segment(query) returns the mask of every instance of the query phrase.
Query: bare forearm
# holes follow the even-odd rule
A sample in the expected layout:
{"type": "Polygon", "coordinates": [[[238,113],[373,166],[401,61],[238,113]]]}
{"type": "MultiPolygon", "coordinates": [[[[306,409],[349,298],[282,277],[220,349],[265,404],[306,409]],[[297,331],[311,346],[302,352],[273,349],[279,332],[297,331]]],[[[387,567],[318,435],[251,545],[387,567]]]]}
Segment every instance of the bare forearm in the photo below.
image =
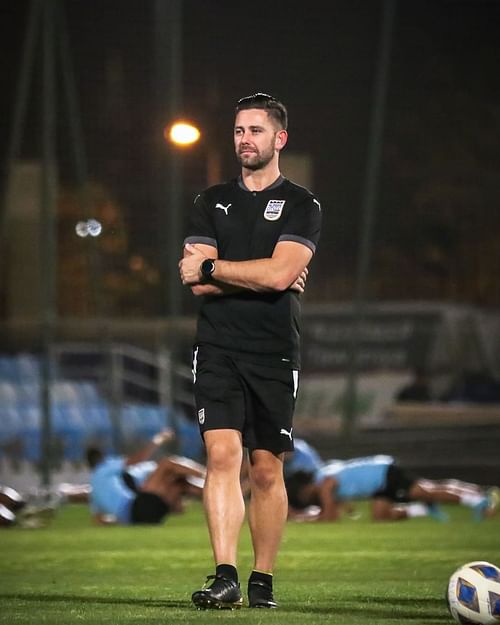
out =
{"type": "Polygon", "coordinates": [[[306,268],[313,253],[305,246],[292,242],[281,242],[276,245],[272,257],[252,260],[232,261],[214,258],[214,269],[210,276],[210,282],[203,283],[202,278],[201,265],[207,257],[203,248],[199,246],[187,244],[185,248],[185,254],[179,263],[180,274],[183,284],[190,285],[195,295],[216,295],[224,293],[225,286],[261,292],[272,291],[283,291],[289,288],[302,292],[307,275],[306,268]]]}
{"type": "Polygon", "coordinates": [[[154,453],[157,449],[157,445],[152,442],[150,442],[143,448],[139,451],[130,456],[126,460],[126,465],[128,466],[132,465],[148,460],[154,453]]]}
{"type": "MultiPolygon", "coordinates": [[[[213,296],[228,295],[242,292],[250,290],[242,287],[238,287],[220,282],[216,283],[203,283],[197,284],[191,287],[191,292],[196,296],[213,296]]],[[[303,293],[304,292],[308,271],[306,267],[289,288],[299,293],[303,293]]]]}
{"type": "Polygon", "coordinates": [[[324,521],[331,521],[339,519],[339,509],[335,497],[337,485],[336,481],[332,478],[326,478],[321,484],[319,490],[319,500],[321,511],[317,520],[324,521]]]}
{"type": "Polygon", "coordinates": [[[232,286],[254,291],[266,292],[267,291],[281,291],[285,290],[293,283],[297,276],[289,270],[280,259],[269,258],[244,261],[235,261],[217,260],[213,277],[215,280],[232,286]]]}
{"type": "Polygon", "coordinates": [[[191,292],[196,296],[205,296],[203,295],[212,296],[227,295],[239,292],[243,290],[241,288],[219,282],[213,282],[209,283],[203,283],[197,284],[191,287],[191,292]]]}
{"type": "Polygon", "coordinates": [[[128,466],[148,460],[162,444],[171,440],[174,436],[173,430],[166,429],[157,433],[146,446],[134,454],[126,458],[126,465],[128,466]]]}

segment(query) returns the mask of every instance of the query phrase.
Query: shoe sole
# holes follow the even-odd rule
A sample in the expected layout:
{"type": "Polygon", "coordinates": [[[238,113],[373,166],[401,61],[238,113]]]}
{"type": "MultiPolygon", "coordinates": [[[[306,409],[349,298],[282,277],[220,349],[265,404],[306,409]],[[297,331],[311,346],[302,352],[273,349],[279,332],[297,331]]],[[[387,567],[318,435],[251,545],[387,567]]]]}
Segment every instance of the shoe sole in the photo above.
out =
{"type": "Polygon", "coordinates": [[[207,596],[203,597],[198,597],[192,601],[198,610],[213,609],[230,610],[241,609],[243,602],[243,598],[236,602],[221,602],[213,599],[207,596]]]}

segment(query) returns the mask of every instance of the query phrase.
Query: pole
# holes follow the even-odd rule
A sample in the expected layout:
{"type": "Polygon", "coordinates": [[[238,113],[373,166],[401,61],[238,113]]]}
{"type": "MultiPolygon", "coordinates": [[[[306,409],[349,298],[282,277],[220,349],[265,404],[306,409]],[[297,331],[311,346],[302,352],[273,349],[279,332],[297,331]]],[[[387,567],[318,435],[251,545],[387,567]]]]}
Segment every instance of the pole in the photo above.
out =
{"type": "MultiPolygon", "coordinates": [[[[63,85],[69,124],[71,149],[80,206],[85,219],[92,217],[88,185],[88,178],[87,161],[84,138],[81,121],[74,67],[69,39],[68,28],[63,5],[58,5],[57,23],[59,39],[59,50],[63,85]]],[[[89,274],[89,298],[91,302],[90,310],[97,317],[104,312],[102,308],[103,299],[102,292],[102,274],[100,258],[97,247],[97,239],[91,236],[86,239],[88,244],[87,251],[89,274]]]]}
{"type": "MultiPolygon", "coordinates": [[[[183,190],[182,179],[183,173],[179,150],[174,147],[170,147],[169,156],[169,198],[168,207],[170,220],[168,249],[170,254],[169,263],[169,278],[168,309],[170,317],[175,317],[181,314],[182,308],[182,285],[179,278],[178,269],[178,260],[182,252],[182,202],[183,190]]],[[[182,11],[181,0],[170,0],[169,5],[170,62],[169,71],[169,89],[168,93],[169,101],[169,119],[175,119],[181,111],[182,95],[182,23],[182,11]]]]}
{"type": "Polygon", "coordinates": [[[56,153],[55,148],[56,138],[55,65],[55,45],[54,30],[55,0],[45,0],[43,19],[43,82],[42,105],[42,162],[40,250],[41,250],[42,300],[41,320],[42,348],[40,393],[41,399],[42,426],[41,431],[41,478],[43,486],[49,486],[52,444],[51,397],[52,373],[52,360],[51,347],[53,340],[57,312],[56,293],[56,220],[55,215],[56,193],[56,153]]]}
{"type": "Polygon", "coordinates": [[[9,140],[7,159],[6,187],[4,191],[4,200],[0,217],[0,242],[2,249],[6,236],[4,229],[7,207],[8,185],[12,178],[13,166],[20,153],[22,137],[22,131],[26,115],[29,87],[35,60],[35,50],[41,17],[42,6],[40,0],[32,0],[29,13],[28,24],[23,49],[20,74],[16,89],[16,93],[14,105],[12,130],[9,140]]]}
{"type": "Polygon", "coordinates": [[[383,145],[384,121],[388,86],[393,30],[396,6],[396,0],[384,0],[383,5],[380,44],[375,80],[370,125],[370,135],[367,156],[361,218],[360,244],[357,265],[350,340],[343,421],[343,435],[348,438],[352,433],[356,416],[358,376],[359,371],[358,354],[362,339],[362,328],[367,306],[367,287],[372,245],[375,211],[379,188],[379,177],[383,145]]]}
{"type": "MultiPolygon", "coordinates": [[[[158,177],[156,182],[157,196],[156,200],[161,220],[162,235],[161,240],[162,267],[166,278],[166,294],[165,311],[171,318],[180,314],[182,310],[182,288],[178,273],[178,261],[182,252],[182,164],[178,150],[170,144],[167,149],[162,139],[162,143],[158,157],[158,177]],[[168,153],[165,159],[165,153],[168,148],[168,153]]],[[[166,115],[166,119],[171,121],[177,117],[181,110],[182,98],[182,0],[156,0],[155,9],[156,41],[156,70],[155,83],[156,100],[159,122],[163,117],[163,123],[156,129],[161,138],[166,115]]]]}

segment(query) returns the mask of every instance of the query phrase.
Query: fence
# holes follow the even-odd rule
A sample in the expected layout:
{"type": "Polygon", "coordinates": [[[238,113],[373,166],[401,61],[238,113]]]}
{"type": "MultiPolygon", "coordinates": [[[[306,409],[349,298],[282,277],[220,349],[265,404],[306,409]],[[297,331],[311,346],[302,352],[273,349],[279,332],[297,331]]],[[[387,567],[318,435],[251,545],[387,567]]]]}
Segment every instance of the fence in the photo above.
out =
{"type": "MultiPolygon", "coordinates": [[[[51,473],[66,472],[75,473],[85,465],[85,448],[96,443],[108,453],[125,452],[137,448],[163,428],[170,427],[176,431],[175,451],[199,460],[201,452],[201,443],[196,424],[188,417],[193,396],[187,390],[191,374],[189,368],[178,363],[174,365],[170,354],[166,350],[150,351],[133,345],[119,344],[66,343],[53,345],[49,353],[52,375],[49,381],[50,441],[48,465],[51,473]]],[[[41,375],[41,355],[24,353],[16,356],[0,356],[0,472],[12,482],[12,473],[38,473],[43,463],[43,403],[41,399],[44,381],[41,375]]]]}

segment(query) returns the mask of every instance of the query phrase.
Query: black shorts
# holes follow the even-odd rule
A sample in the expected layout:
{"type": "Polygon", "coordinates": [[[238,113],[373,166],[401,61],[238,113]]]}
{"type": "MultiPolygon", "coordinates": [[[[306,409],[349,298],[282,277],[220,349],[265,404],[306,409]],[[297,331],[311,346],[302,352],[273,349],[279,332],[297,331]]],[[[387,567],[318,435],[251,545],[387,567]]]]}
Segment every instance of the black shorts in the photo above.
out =
{"type": "Polygon", "coordinates": [[[409,492],[410,488],[415,483],[416,478],[395,464],[391,464],[388,468],[386,483],[385,487],[376,492],[373,496],[373,498],[385,498],[395,502],[403,503],[410,501],[409,492]]]}
{"type": "Polygon", "coordinates": [[[170,508],[164,500],[156,494],[148,492],[139,492],[132,504],[130,518],[132,524],[159,524],[169,512],[170,508]]]}
{"type": "Polygon", "coordinates": [[[298,370],[269,366],[241,360],[232,353],[205,345],[195,347],[193,358],[194,391],[201,436],[208,430],[221,429],[235,429],[242,433],[243,445],[250,450],[261,449],[270,451],[276,454],[293,450],[292,420],[298,388],[298,370]]]}
{"type": "Polygon", "coordinates": [[[131,474],[126,471],[123,471],[121,476],[123,481],[127,487],[131,490],[136,493],[140,492],[135,481],[135,480],[131,474]]]}

